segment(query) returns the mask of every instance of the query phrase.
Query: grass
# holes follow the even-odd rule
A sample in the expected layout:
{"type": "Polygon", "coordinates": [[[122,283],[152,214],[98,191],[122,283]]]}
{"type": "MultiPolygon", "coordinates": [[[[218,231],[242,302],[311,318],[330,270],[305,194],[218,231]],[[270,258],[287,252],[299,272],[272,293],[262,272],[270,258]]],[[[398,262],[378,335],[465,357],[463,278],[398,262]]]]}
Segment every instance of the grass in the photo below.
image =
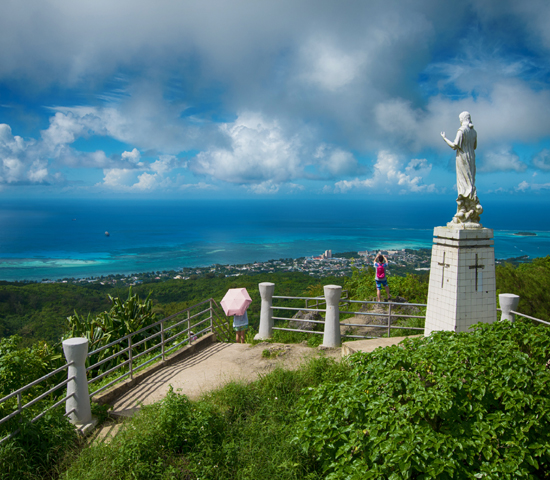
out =
{"type": "Polygon", "coordinates": [[[231,382],[224,387],[206,394],[198,402],[191,402],[184,396],[171,391],[163,401],[143,408],[139,415],[124,424],[121,430],[109,444],[99,444],[86,447],[61,477],[68,480],[102,480],[106,477],[121,479],[238,479],[261,478],[286,479],[318,479],[323,477],[313,459],[305,456],[292,443],[295,407],[300,397],[311,388],[327,381],[346,377],[349,370],[347,365],[325,357],[319,357],[310,361],[300,369],[291,371],[279,368],[250,384],[231,382]]]}
{"type": "MultiPolygon", "coordinates": [[[[144,408],[143,414],[125,426],[112,444],[87,447],[75,436],[73,427],[61,415],[62,407],[0,449],[0,479],[37,479],[72,478],[93,479],[108,476],[115,478],[321,478],[314,461],[301,455],[290,443],[294,421],[294,406],[306,388],[316,386],[326,378],[337,378],[345,372],[345,366],[321,357],[308,364],[298,371],[277,370],[250,385],[234,383],[206,396],[198,402],[190,402],[183,396],[173,392],[160,404],[144,408]],[[196,433],[192,440],[185,438],[190,432],[196,433]]],[[[316,347],[322,343],[323,335],[275,330],[270,343],[306,343],[310,347],[316,347]]],[[[122,369],[92,386],[93,391],[122,373],[122,369]]],[[[247,343],[259,343],[254,340],[255,331],[252,327],[247,333],[247,343]]],[[[145,362],[157,353],[152,352],[133,364],[145,362]]],[[[274,355],[267,349],[261,354],[266,358],[274,355]]],[[[104,408],[94,412],[105,418],[104,408]]]]}

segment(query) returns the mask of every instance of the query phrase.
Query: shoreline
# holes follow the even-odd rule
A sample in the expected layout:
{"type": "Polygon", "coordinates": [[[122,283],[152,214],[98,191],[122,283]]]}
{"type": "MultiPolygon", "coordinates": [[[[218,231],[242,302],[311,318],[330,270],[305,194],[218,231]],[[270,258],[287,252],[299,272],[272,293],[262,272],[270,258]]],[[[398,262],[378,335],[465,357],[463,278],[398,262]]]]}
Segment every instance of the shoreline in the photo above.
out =
{"type": "MultiPolygon", "coordinates": [[[[205,266],[182,267],[177,269],[144,271],[137,273],[112,273],[101,275],[94,275],[71,277],[67,276],[52,278],[33,279],[23,278],[11,280],[0,278],[1,283],[21,283],[25,284],[38,283],[83,284],[120,285],[128,286],[172,280],[187,280],[202,277],[251,275],[262,273],[287,272],[302,272],[318,278],[329,276],[346,276],[351,275],[352,268],[365,268],[372,265],[372,254],[380,250],[370,250],[366,259],[357,252],[343,252],[335,253],[332,259],[324,259],[317,257],[302,257],[283,259],[273,259],[261,262],[253,262],[238,264],[212,264],[205,266]]],[[[415,248],[417,249],[383,250],[390,260],[390,272],[394,270],[397,275],[412,273],[419,275],[430,272],[431,248],[415,248]],[[406,255],[403,259],[403,251],[406,255]]],[[[495,259],[496,263],[510,262],[514,264],[527,263],[538,257],[532,257],[528,255],[495,259]]]]}
{"type": "MultiPolygon", "coordinates": [[[[319,254],[328,249],[337,252],[361,250],[432,248],[434,225],[444,225],[448,217],[448,204],[420,198],[406,200],[392,197],[390,202],[369,198],[359,201],[350,198],[253,202],[230,201],[224,202],[140,202],[119,201],[93,202],[87,201],[65,202],[58,201],[19,203],[1,208],[6,220],[0,233],[0,278],[6,281],[40,281],[44,279],[83,278],[113,275],[141,275],[146,272],[178,271],[192,268],[203,269],[215,264],[234,265],[319,254]],[[383,206],[387,214],[376,220],[367,212],[376,211],[383,206]]],[[[534,214],[542,208],[538,201],[535,208],[520,208],[516,202],[505,208],[497,202],[483,223],[494,230],[496,258],[512,258],[527,254],[532,258],[550,254],[550,218],[534,214]],[[516,232],[535,232],[538,236],[517,236],[516,232]]]]}

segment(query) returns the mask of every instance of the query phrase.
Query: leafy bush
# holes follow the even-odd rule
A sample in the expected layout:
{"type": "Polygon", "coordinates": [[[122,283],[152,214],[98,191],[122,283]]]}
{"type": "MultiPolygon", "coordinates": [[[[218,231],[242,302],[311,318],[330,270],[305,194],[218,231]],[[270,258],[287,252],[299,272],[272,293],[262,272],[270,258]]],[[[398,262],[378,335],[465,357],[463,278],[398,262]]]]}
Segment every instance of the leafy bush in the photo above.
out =
{"type": "Polygon", "coordinates": [[[538,318],[550,321],[550,290],[547,288],[550,283],[550,256],[534,259],[531,263],[522,264],[516,267],[510,264],[500,265],[496,266],[496,275],[497,293],[511,293],[520,295],[520,301],[517,311],[538,318]]]}
{"type": "Polygon", "coordinates": [[[550,470],[550,374],[546,366],[550,355],[550,330],[523,323],[500,322],[490,325],[477,325],[473,333],[435,332],[431,337],[404,341],[400,346],[388,347],[366,354],[355,354],[348,359],[353,369],[350,379],[339,383],[325,383],[314,389],[299,404],[296,445],[302,448],[304,455],[314,456],[327,478],[365,479],[370,478],[547,478],[550,470]]]}
{"type": "Polygon", "coordinates": [[[210,392],[197,402],[191,402],[185,397],[171,391],[163,402],[143,408],[139,415],[126,423],[110,443],[89,445],[61,478],[84,480],[102,480],[106,478],[129,479],[189,479],[193,478],[224,479],[317,479],[321,478],[314,470],[311,460],[292,445],[291,440],[294,427],[296,403],[304,388],[332,379],[344,378],[349,370],[348,366],[337,363],[332,359],[322,357],[313,360],[296,371],[277,369],[250,384],[232,382],[220,389],[210,392]]]}
{"type": "MultiPolygon", "coordinates": [[[[69,449],[73,447],[76,441],[76,430],[63,415],[64,410],[62,405],[46,414],[32,425],[29,421],[43,411],[59,397],[65,395],[66,389],[62,387],[55,392],[6,422],[0,426],[0,439],[19,429],[18,434],[0,445],[0,479],[41,478],[50,474],[52,470],[69,449]]],[[[3,397],[45,375],[52,367],[52,362],[59,360],[60,355],[53,352],[45,342],[39,342],[31,347],[20,347],[21,337],[14,336],[0,340],[0,397],[3,397]]],[[[21,396],[22,403],[26,404],[66,377],[66,370],[25,391],[21,396]]],[[[0,419],[17,410],[17,398],[15,397],[0,404],[0,419]]]]}
{"type": "MultiPolygon", "coordinates": [[[[137,294],[133,294],[130,287],[127,298],[124,302],[118,297],[109,296],[112,305],[109,311],[103,312],[94,317],[90,314],[86,317],[80,315],[75,311],[74,315],[67,317],[68,329],[65,338],[80,337],[87,338],[89,343],[89,352],[141,329],[155,322],[157,318],[153,310],[153,303],[150,298],[151,293],[143,302],[137,294]]],[[[123,342],[111,346],[92,356],[88,359],[88,364],[91,365],[119,352],[127,347],[127,343],[123,342]]],[[[91,375],[95,376],[113,367],[122,363],[129,358],[126,352],[103,364],[98,368],[91,371],[91,375]]],[[[158,331],[161,327],[152,327],[152,328],[133,337],[134,344],[158,331]]],[[[144,351],[151,345],[160,341],[160,336],[137,347],[133,350],[134,354],[144,351]]]]}
{"type": "MultiPolygon", "coordinates": [[[[398,296],[404,297],[410,303],[420,303],[424,304],[427,302],[428,288],[429,285],[426,277],[420,277],[416,275],[407,274],[403,277],[392,275],[388,275],[388,284],[390,289],[390,293],[393,297],[398,296]]],[[[345,279],[343,288],[348,290],[351,299],[360,300],[366,300],[376,297],[376,285],[374,280],[375,274],[373,267],[359,269],[357,268],[352,268],[352,276],[345,279]]]]}
{"type": "Polygon", "coordinates": [[[26,385],[39,378],[46,373],[47,364],[41,356],[37,354],[37,349],[27,347],[20,348],[21,337],[16,336],[12,336],[0,340],[0,398],[7,395],[21,387],[26,385]]]}
{"type": "MultiPolygon", "coordinates": [[[[57,367],[61,359],[61,355],[55,352],[44,342],[39,342],[31,347],[21,347],[21,339],[18,335],[0,340],[0,398],[4,397],[39,378],[57,367]]],[[[42,411],[60,395],[64,395],[65,389],[61,387],[47,398],[24,410],[21,416],[16,416],[10,420],[0,425],[0,439],[13,431],[18,429],[22,420],[32,418],[42,411]]],[[[66,371],[63,371],[24,391],[21,395],[21,400],[23,405],[29,402],[66,378],[66,371]]],[[[17,410],[17,397],[12,398],[0,404],[0,419],[17,410]]]]}
{"type": "Polygon", "coordinates": [[[195,404],[190,402],[186,396],[177,394],[171,388],[166,397],[156,404],[143,407],[142,412],[123,425],[120,432],[108,444],[102,443],[91,446],[83,451],[78,459],[67,472],[64,478],[81,480],[106,478],[147,480],[151,479],[188,478],[187,462],[182,454],[188,453],[198,445],[216,445],[220,440],[221,416],[208,404],[201,403],[195,404]]]}
{"type": "Polygon", "coordinates": [[[0,479],[5,480],[38,479],[57,477],[55,473],[57,466],[66,454],[77,445],[78,440],[75,428],[63,415],[63,407],[50,411],[34,423],[29,423],[25,421],[19,425],[20,433],[0,445],[0,479]]]}
{"type": "Polygon", "coordinates": [[[133,294],[130,287],[127,298],[124,302],[118,297],[108,296],[111,303],[110,310],[101,313],[95,317],[89,315],[85,318],[77,313],[67,318],[68,328],[65,338],[84,337],[88,339],[90,349],[98,348],[102,345],[136,331],[154,322],[156,318],[152,311],[153,303],[150,299],[150,295],[142,302],[138,294],[133,294]]]}

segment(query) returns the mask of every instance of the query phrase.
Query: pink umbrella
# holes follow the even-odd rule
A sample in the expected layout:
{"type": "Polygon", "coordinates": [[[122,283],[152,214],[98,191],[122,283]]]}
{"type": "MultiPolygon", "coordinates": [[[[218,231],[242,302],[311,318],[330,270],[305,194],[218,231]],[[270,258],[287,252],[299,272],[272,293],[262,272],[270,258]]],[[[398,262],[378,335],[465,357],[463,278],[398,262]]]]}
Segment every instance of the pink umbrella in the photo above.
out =
{"type": "Polygon", "coordinates": [[[232,289],[229,289],[222,300],[221,305],[224,311],[227,316],[239,315],[243,315],[250,304],[252,300],[247,291],[246,288],[236,288],[232,289]]]}

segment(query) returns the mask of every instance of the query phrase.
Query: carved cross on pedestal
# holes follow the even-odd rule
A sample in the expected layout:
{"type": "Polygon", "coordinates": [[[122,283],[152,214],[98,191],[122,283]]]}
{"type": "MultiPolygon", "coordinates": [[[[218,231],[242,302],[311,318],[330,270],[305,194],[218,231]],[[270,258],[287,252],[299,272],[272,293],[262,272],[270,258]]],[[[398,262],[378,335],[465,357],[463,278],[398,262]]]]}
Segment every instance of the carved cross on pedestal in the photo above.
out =
{"type": "Polygon", "coordinates": [[[483,265],[478,264],[478,254],[476,254],[476,257],[475,264],[471,266],[469,266],[469,269],[475,269],[475,291],[478,291],[478,271],[479,269],[483,269],[486,267],[483,265]]]}
{"type": "Polygon", "coordinates": [[[446,264],[445,262],[445,258],[446,252],[443,252],[443,260],[442,262],[438,262],[438,265],[442,266],[442,274],[441,287],[445,286],[444,285],[444,276],[445,268],[449,268],[450,266],[450,264],[446,264]]]}

